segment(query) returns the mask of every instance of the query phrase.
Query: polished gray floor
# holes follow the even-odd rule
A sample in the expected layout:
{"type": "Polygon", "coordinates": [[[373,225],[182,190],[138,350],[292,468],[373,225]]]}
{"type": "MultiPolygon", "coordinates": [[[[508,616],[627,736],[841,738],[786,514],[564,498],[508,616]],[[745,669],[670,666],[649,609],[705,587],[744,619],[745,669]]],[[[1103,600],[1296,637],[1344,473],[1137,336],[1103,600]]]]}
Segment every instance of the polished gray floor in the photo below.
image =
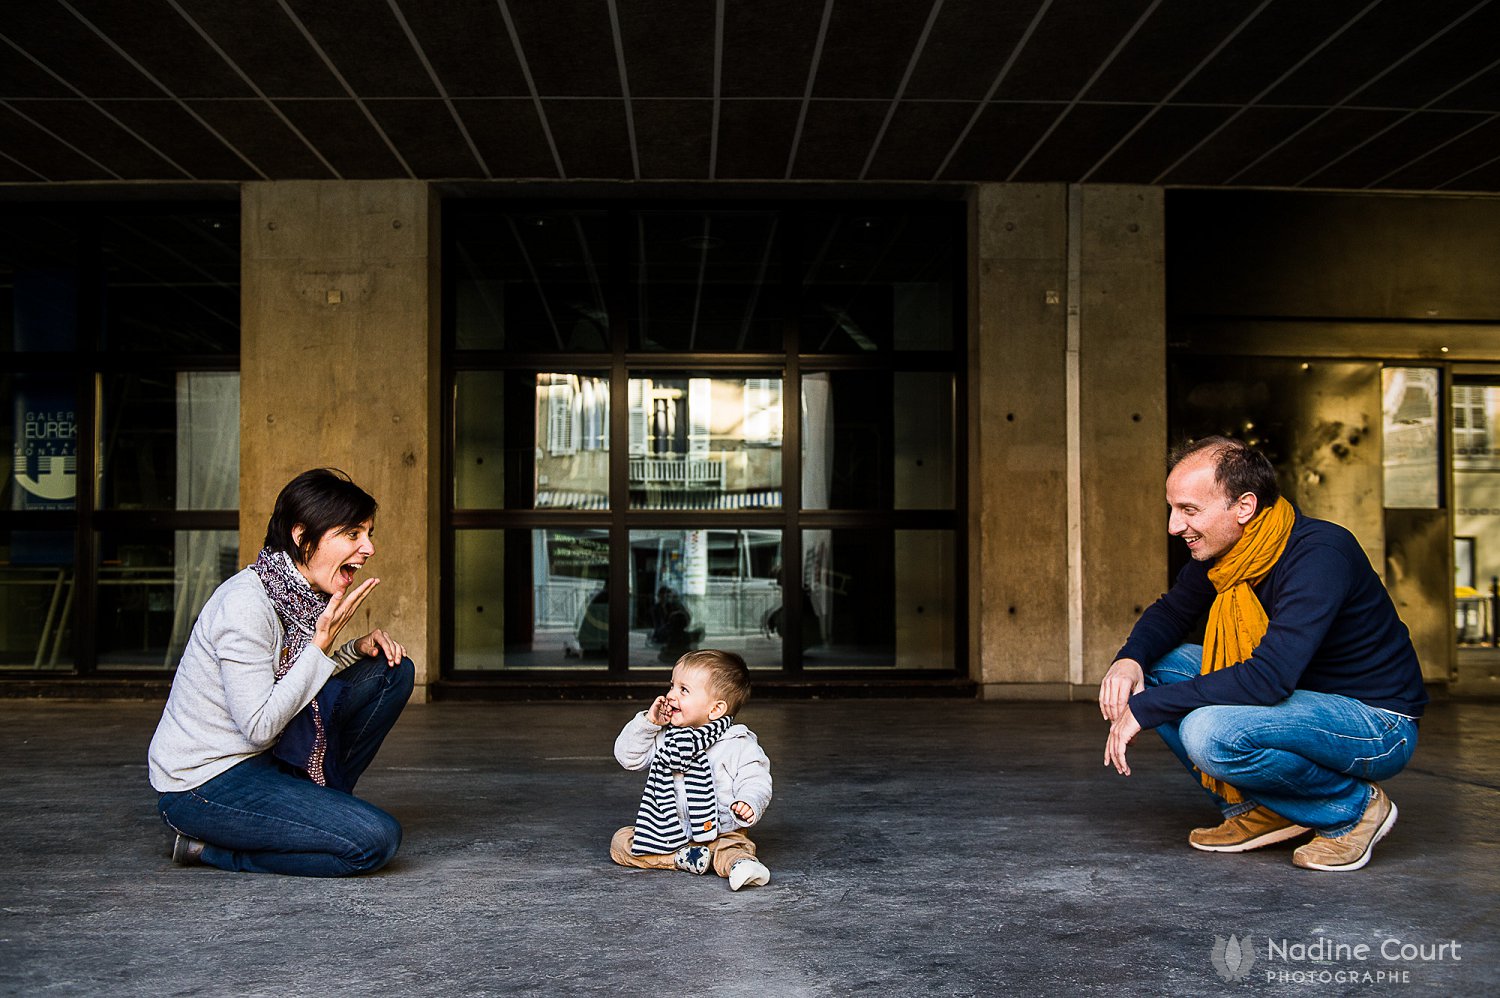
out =
{"type": "Polygon", "coordinates": [[[172,866],[142,763],[159,704],[0,701],[0,994],[197,995],[572,995],[1239,994],[1500,993],[1500,704],[1446,702],[1431,708],[1413,766],[1387,785],[1401,819],[1363,872],[1325,875],[1292,867],[1289,845],[1241,855],[1198,854],[1184,844],[1188,828],[1213,818],[1173,759],[1148,732],[1133,749],[1136,774],[1125,780],[1102,767],[1103,724],[1091,705],[884,701],[758,702],[743,712],[773,759],[776,799],[755,836],[774,878],[769,886],[732,893],[718,878],[618,869],[606,857],[609,834],[632,818],[642,780],[613,763],[612,739],[633,709],[629,703],[435,704],[409,708],[359,790],[402,820],[407,838],[395,863],[374,877],[329,883],[172,866]],[[1227,983],[1214,968],[1217,940],[1223,969],[1246,974],[1227,983]]]}

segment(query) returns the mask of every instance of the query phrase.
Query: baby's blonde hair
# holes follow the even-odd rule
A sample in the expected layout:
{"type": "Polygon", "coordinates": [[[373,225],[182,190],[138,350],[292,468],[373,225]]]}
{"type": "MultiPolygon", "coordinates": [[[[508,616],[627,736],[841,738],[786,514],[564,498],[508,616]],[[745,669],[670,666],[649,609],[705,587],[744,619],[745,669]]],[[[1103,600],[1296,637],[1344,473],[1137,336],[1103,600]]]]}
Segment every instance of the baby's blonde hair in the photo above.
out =
{"type": "Polygon", "coordinates": [[[751,690],[750,673],[744,660],[738,653],[714,649],[701,649],[686,653],[677,662],[677,666],[705,670],[709,673],[709,684],[714,695],[725,701],[728,715],[736,714],[750,698],[751,690]]]}

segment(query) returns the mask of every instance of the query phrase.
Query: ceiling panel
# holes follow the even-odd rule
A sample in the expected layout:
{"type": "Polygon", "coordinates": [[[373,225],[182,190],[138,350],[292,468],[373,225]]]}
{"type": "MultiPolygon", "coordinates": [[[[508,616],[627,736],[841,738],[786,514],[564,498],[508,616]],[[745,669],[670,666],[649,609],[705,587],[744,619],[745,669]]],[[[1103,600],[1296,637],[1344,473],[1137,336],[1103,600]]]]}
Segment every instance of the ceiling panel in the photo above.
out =
{"type": "Polygon", "coordinates": [[[203,180],[257,180],[263,178],[227,145],[175,102],[165,100],[110,102],[106,110],[184,168],[195,178],[203,180]]]}
{"type": "Polygon", "coordinates": [[[184,12],[262,92],[273,98],[346,97],[346,92],[292,21],[273,4],[223,3],[218,0],[176,0],[184,12]]]}
{"type": "Polygon", "coordinates": [[[1112,149],[1141,119],[1142,113],[1140,107],[1109,105],[1077,105],[1065,116],[1012,176],[1018,182],[1060,179],[1077,182],[1085,171],[1112,149]]]}
{"type": "Polygon", "coordinates": [[[973,105],[966,102],[918,101],[900,103],[892,117],[865,179],[929,181],[971,118],[973,105]]]}
{"type": "MultiPolygon", "coordinates": [[[[120,176],[127,179],[188,179],[188,173],[176,169],[139,139],[134,137],[109,115],[110,104],[95,105],[80,101],[18,101],[12,104],[13,108],[87,155],[103,163],[120,176]]],[[[6,150],[24,161],[27,153],[24,147],[17,151],[6,150]]]]}
{"type": "Polygon", "coordinates": [[[352,100],[290,100],[277,102],[278,107],[345,179],[364,179],[388,177],[402,178],[409,175],[382,139],[381,135],[352,100]]]}
{"type": "Polygon", "coordinates": [[[189,106],[225,138],[269,175],[285,179],[332,179],[335,175],[278,114],[275,107],[260,99],[231,101],[189,101],[189,106]]]}
{"type": "Polygon", "coordinates": [[[730,3],[725,6],[721,97],[800,98],[804,95],[808,74],[827,0],[757,0],[754,4],[730,3]]]}
{"type": "Polygon", "coordinates": [[[984,109],[938,179],[943,180],[976,180],[1005,178],[1040,138],[1066,105],[1038,103],[1034,104],[991,104],[984,109]]]}
{"type": "Polygon", "coordinates": [[[821,98],[894,98],[903,75],[909,65],[932,7],[932,0],[871,0],[858,4],[834,4],[813,94],[821,98]],[[870,30],[878,23],[879,31],[870,30]]]}
{"type": "Polygon", "coordinates": [[[920,60],[914,70],[905,97],[917,99],[953,99],[980,100],[986,95],[1042,5],[1040,0],[1011,0],[1007,2],[992,0],[946,0],[934,25],[920,60]]]}
{"type": "Polygon", "coordinates": [[[1474,8],[1474,0],[1423,0],[1420,4],[1381,4],[1353,23],[1311,61],[1294,72],[1267,95],[1265,103],[1331,105],[1348,98],[1392,67],[1392,52],[1406,52],[1432,40],[1437,33],[1451,29],[1448,33],[1467,31],[1465,27],[1452,28],[1454,21],[1474,8]]]}
{"type": "Polygon", "coordinates": [[[526,178],[557,178],[558,172],[547,143],[540,116],[535,103],[529,99],[499,99],[495,100],[454,100],[455,104],[476,146],[495,176],[526,178]]]}
{"type": "Polygon", "coordinates": [[[1464,130],[1500,112],[1500,1],[1294,0],[864,0],[715,0],[552,0],[546,4],[512,0],[252,0],[68,0],[112,45],[54,0],[0,4],[0,101],[11,101],[11,121],[0,137],[0,173],[65,181],[117,176],[144,180],[298,178],[331,173],[276,112],[286,115],[343,177],[500,178],[783,179],[835,180],[1094,181],[1200,184],[1439,185],[1464,172],[1464,184],[1489,183],[1492,129],[1464,130]],[[113,113],[142,136],[109,121],[113,113]]]}
{"type": "Polygon", "coordinates": [[[1364,9],[1372,5],[1370,0],[1320,0],[1316,4],[1301,0],[1276,0],[1249,24],[1185,86],[1174,99],[1182,102],[1244,104],[1273,84],[1364,9]]]}
{"type": "Polygon", "coordinates": [[[31,121],[7,107],[0,105],[0,150],[34,175],[23,179],[35,180],[37,175],[52,180],[75,176],[81,179],[100,180],[114,179],[109,172],[93,163],[63,142],[44,131],[31,121]]]}
{"type": "Polygon", "coordinates": [[[1259,161],[1251,165],[1238,177],[1242,182],[1253,185],[1297,185],[1327,165],[1341,153],[1354,145],[1364,142],[1380,131],[1394,124],[1402,116],[1396,111],[1357,110],[1343,109],[1329,112],[1319,117],[1259,161]]]}
{"type": "MultiPolygon", "coordinates": [[[[163,0],[133,0],[129,3],[120,3],[115,0],[70,0],[74,9],[164,86],[169,94],[181,97],[250,97],[254,93],[201,35],[163,0]]],[[[160,95],[162,91],[153,87],[151,96],[160,95]]]]}
{"type": "Polygon", "coordinates": [[[453,116],[441,100],[370,100],[365,103],[373,116],[417,176],[448,179],[486,177],[486,168],[475,156],[453,116]]]}
{"type": "MultiPolygon", "coordinates": [[[[159,97],[161,92],[93,32],[59,5],[44,2],[27,4],[22,17],[19,4],[8,4],[0,18],[1,32],[15,45],[89,97],[159,97]]],[[[6,60],[15,57],[6,52],[6,60]]]]}
{"type": "Polygon", "coordinates": [[[654,100],[634,100],[632,104],[641,174],[643,179],[700,179],[708,176],[713,110],[712,101],[654,100]]]}
{"type": "Polygon", "coordinates": [[[402,30],[387,0],[341,0],[337,4],[322,0],[286,0],[287,4],[340,74],[360,97],[418,98],[436,96],[437,92],[419,56],[402,30]]]}
{"type": "Polygon", "coordinates": [[[610,179],[633,178],[634,173],[624,101],[617,100],[548,100],[543,106],[556,143],[566,176],[572,179],[610,179]]]}
{"type": "Polygon", "coordinates": [[[441,3],[402,0],[400,8],[445,91],[451,97],[492,96],[530,96],[515,49],[495,0],[445,0],[441,3]]]}
{"type": "MultiPolygon", "coordinates": [[[[1487,162],[1500,151],[1500,115],[1480,119],[1466,132],[1439,146],[1419,155],[1400,157],[1402,161],[1390,172],[1374,179],[1370,185],[1381,188],[1418,190],[1434,189],[1487,162]]],[[[1461,189],[1480,189],[1461,186],[1461,189]]]]}
{"type": "Polygon", "coordinates": [[[801,101],[757,101],[723,100],[721,104],[716,178],[724,180],[779,180],[784,178],[801,105],[801,101]]]}
{"type": "Polygon", "coordinates": [[[1184,160],[1169,168],[1170,172],[1153,182],[1172,184],[1216,185],[1225,183],[1227,178],[1246,166],[1264,150],[1271,147],[1316,117],[1316,110],[1296,108],[1252,108],[1230,118],[1221,127],[1211,132],[1189,152],[1184,160]]]}
{"type": "Polygon", "coordinates": [[[622,94],[613,33],[605,4],[600,2],[585,5],[576,3],[541,4],[507,0],[521,46],[540,96],[618,97],[622,94]]]}
{"type": "Polygon", "coordinates": [[[1117,0],[1107,4],[1074,2],[1054,4],[1039,24],[1035,33],[1020,54],[996,94],[996,98],[1010,100],[1071,100],[1078,96],[1085,84],[1150,7],[1149,0],[1117,0]]]}
{"type": "Polygon", "coordinates": [[[1390,163],[1408,161],[1455,138],[1482,120],[1470,115],[1431,112],[1400,117],[1366,138],[1361,145],[1351,144],[1318,170],[1306,176],[1307,186],[1360,189],[1371,185],[1390,170],[1390,163]]]}
{"type": "Polygon", "coordinates": [[[1167,105],[1144,113],[1119,141],[1118,148],[1109,150],[1080,176],[1090,182],[1148,184],[1186,153],[1204,136],[1219,127],[1233,113],[1229,108],[1167,105]]]}
{"type": "Polygon", "coordinates": [[[796,149],[792,175],[793,179],[833,179],[858,176],[863,167],[889,106],[889,101],[814,101],[809,103],[802,133],[796,149]]]}
{"type": "Polygon", "coordinates": [[[714,3],[690,3],[619,4],[619,18],[622,43],[629,71],[631,98],[655,98],[711,97],[713,92],[716,19],[714,3]],[[670,45],[662,45],[662,39],[670,37],[676,41],[670,45]]]}

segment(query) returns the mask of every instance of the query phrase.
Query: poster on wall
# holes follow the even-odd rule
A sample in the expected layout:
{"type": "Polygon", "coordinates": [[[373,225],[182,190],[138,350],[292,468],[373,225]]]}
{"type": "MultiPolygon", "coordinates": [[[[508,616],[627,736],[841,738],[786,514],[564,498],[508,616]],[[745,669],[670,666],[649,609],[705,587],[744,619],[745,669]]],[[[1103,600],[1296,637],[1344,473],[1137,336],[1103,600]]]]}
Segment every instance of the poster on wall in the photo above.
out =
{"type": "Polygon", "coordinates": [[[1435,509],[1440,507],[1439,370],[1431,368],[1386,367],[1382,370],[1384,503],[1385,508],[1435,509]]]}
{"type": "MultiPolygon", "coordinates": [[[[74,510],[77,491],[77,428],[74,396],[66,385],[46,376],[17,376],[13,399],[12,510],[74,510]]],[[[54,531],[17,531],[12,535],[11,560],[14,564],[66,564],[73,560],[73,533],[54,531]]]]}

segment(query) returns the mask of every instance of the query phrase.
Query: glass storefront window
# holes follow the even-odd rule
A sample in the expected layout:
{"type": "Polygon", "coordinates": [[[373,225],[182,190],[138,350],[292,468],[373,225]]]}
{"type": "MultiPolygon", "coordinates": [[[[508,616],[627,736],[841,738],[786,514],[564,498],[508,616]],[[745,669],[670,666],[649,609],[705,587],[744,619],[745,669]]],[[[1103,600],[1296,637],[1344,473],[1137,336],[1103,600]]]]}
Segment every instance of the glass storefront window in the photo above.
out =
{"type": "Polygon", "coordinates": [[[573,372],[476,371],[459,373],[456,381],[454,482],[456,506],[467,509],[608,509],[610,392],[608,376],[599,373],[573,372]]]}
{"type": "Polygon", "coordinates": [[[78,467],[76,377],[47,371],[0,375],[0,468],[5,472],[0,483],[0,508],[31,511],[72,510],[76,505],[78,467]]]}
{"type": "Polygon", "coordinates": [[[609,655],[608,531],[588,528],[553,528],[532,530],[463,530],[455,533],[454,630],[454,668],[481,671],[561,668],[606,669],[609,655]]]}
{"type": "Polygon", "coordinates": [[[444,353],[451,403],[452,502],[445,523],[457,598],[444,610],[450,672],[522,670],[660,672],[690,648],[733,648],[760,672],[875,668],[961,672],[961,594],[955,577],[960,540],[961,338],[965,211],[956,203],[828,202],[617,203],[567,206],[452,202],[444,209],[444,353]]]}
{"type": "Polygon", "coordinates": [[[183,355],[236,353],[239,348],[239,305],[240,239],[238,214],[210,214],[175,213],[115,216],[101,223],[101,255],[104,274],[103,327],[105,349],[167,352],[183,355]]]}
{"type": "Polygon", "coordinates": [[[572,353],[609,351],[609,326],[602,278],[608,264],[606,215],[595,211],[537,211],[521,213],[486,213],[454,217],[447,223],[451,232],[453,339],[458,349],[572,353]]]}
{"type": "Polygon", "coordinates": [[[73,663],[72,611],[74,596],[74,534],[70,531],[0,531],[0,668],[45,669],[72,669],[73,663]]]}
{"type": "Polygon", "coordinates": [[[957,563],[954,531],[944,530],[900,530],[893,532],[850,530],[804,530],[803,600],[802,622],[807,668],[850,667],[938,670],[954,668],[957,613],[957,563]]]}
{"type": "Polygon", "coordinates": [[[238,531],[104,531],[99,534],[97,624],[99,669],[175,669],[199,611],[218,585],[238,570],[238,531]]]}
{"type": "Polygon", "coordinates": [[[802,381],[802,509],[953,509],[955,493],[954,421],[955,417],[954,376],[949,372],[838,371],[804,373],[802,381]]]}
{"type": "Polygon", "coordinates": [[[629,380],[630,508],[660,510],[771,509],[781,508],[782,380],[778,377],[696,375],[684,372],[640,374],[629,380]]]}
{"type": "Polygon", "coordinates": [[[742,353],[780,351],[782,344],[782,326],[775,287],[780,275],[773,269],[780,213],[768,211],[661,211],[634,213],[632,277],[636,285],[636,308],[629,321],[631,349],[650,351],[742,353]]]}
{"type": "Polygon", "coordinates": [[[684,653],[701,647],[738,651],[752,668],[780,668],[782,663],[781,635],[777,625],[781,599],[781,532],[774,529],[697,528],[689,529],[635,530],[630,532],[630,633],[629,664],[633,667],[670,667],[684,653]]]}
{"type": "Polygon", "coordinates": [[[102,477],[101,506],[119,509],[166,509],[231,510],[238,507],[239,479],[239,372],[169,372],[146,374],[115,374],[102,377],[103,434],[101,439],[102,477]]]}
{"type": "Polygon", "coordinates": [[[79,249],[76,229],[58,219],[46,216],[17,215],[0,219],[0,353],[23,353],[47,351],[70,351],[93,345],[79,340],[79,249]]]}
{"type": "Polygon", "coordinates": [[[955,312],[955,260],[961,229],[949,213],[917,212],[814,212],[805,218],[799,258],[803,282],[800,324],[803,353],[883,353],[891,351],[951,350],[954,344],[955,312]]]}

